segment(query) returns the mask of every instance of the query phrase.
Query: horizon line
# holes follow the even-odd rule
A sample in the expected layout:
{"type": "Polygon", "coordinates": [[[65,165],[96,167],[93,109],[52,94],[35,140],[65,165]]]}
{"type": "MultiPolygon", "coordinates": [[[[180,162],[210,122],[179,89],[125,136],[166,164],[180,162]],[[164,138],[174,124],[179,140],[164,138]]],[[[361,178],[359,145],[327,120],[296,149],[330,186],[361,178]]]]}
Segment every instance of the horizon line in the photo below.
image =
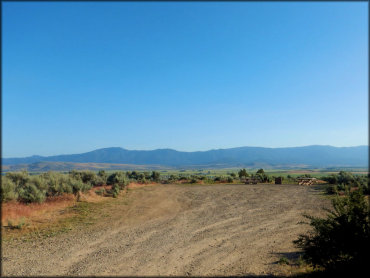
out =
{"type": "Polygon", "coordinates": [[[233,149],[244,148],[256,148],[273,149],[292,148],[313,147],[317,146],[324,147],[344,148],[359,147],[368,147],[368,145],[345,146],[344,146],[322,145],[316,144],[311,145],[296,146],[288,147],[273,147],[251,146],[244,146],[225,148],[211,149],[196,151],[187,151],[179,150],[168,148],[145,149],[128,149],[121,147],[105,147],[94,149],[94,150],[77,153],[60,154],[48,155],[37,155],[10,157],[3,157],[0,159],[5,159],[26,158],[38,156],[43,157],[48,157],[66,155],[71,155],[82,154],[91,152],[99,150],[117,148],[117,149],[121,149],[129,151],[147,151],[166,150],[170,150],[180,152],[185,152],[189,153],[194,152],[203,152],[219,150],[233,149]]]}

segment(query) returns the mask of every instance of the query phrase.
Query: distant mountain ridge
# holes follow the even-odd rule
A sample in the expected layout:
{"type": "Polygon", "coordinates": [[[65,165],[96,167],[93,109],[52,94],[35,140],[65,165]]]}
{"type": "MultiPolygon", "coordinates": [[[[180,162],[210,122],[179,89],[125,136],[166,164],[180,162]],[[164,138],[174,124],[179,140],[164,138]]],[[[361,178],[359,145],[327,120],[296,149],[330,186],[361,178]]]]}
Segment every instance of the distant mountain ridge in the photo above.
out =
{"type": "Polygon", "coordinates": [[[254,165],[267,165],[272,167],[288,165],[303,165],[307,167],[368,167],[368,146],[344,147],[339,147],[316,145],[311,146],[280,148],[248,147],[243,147],[191,152],[183,152],[170,149],[142,150],[129,150],[119,147],[105,148],[79,154],[48,156],[33,156],[22,158],[2,158],[2,165],[8,165],[29,164],[41,162],[62,162],[85,163],[137,164],[138,165],[157,165],[177,168],[191,166],[208,166],[239,167],[246,167],[254,165]]]}

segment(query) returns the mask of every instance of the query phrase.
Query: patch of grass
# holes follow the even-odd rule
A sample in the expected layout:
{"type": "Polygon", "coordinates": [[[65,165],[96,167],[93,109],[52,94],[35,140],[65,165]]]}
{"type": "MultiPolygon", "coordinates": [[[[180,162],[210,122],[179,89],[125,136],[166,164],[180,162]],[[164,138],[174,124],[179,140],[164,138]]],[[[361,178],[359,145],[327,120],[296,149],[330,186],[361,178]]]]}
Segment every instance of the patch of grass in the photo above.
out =
{"type": "Polygon", "coordinates": [[[98,202],[79,202],[63,211],[63,216],[57,220],[40,223],[31,226],[24,229],[26,225],[21,222],[16,224],[10,223],[13,228],[12,229],[8,229],[2,233],[2,239],[4,242],[9,241],[33,241],[42,238],[47,238],[52,237],[75,230],[82,229],[95,224],[101,219],[109,217],[113,206],[127,202],[127,198],[125,195],[121,195],[117,198],[108,198],[105,200],[98,202]]]}
{"type": "Polygon", "coordinates": [[[102,188],[98,190],[95,190],[95,193],[101,196],[104,196],[106,192],[105,188],[102,188]]]}
{"type": "Polygon", "coordinates": [[[285,257],[281,257],[278,262],[278,264],[283,265],[289,265],[290,264],[289,260],[285,257]]]}

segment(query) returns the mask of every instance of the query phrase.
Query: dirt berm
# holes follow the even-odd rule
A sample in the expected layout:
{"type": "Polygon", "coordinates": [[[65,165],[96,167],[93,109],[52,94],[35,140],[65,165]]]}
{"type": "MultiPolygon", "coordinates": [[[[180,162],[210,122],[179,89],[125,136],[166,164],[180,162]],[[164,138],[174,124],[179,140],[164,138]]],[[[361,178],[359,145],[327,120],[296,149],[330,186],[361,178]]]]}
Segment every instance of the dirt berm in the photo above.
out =
{"type": "Polygon", "coordinates": [[[106,215],[100,221],[83,229],[77,229],[49,238],[28,242],[3,242],[2,274],[22,276],[34,275],[67,276],[81,275],[158,276],[178,276],[193,275],[200,276],[281,274],[281,268],[276,262],[284,255],[288,255],[296,251],[292,242],[299,234],[307,231],[310,226],[298,224],[303,218],[302,213],[317,215],[322,214],[322,207],[328,207],[329,201],[313,188],[295,185],[160,185],[129,190],[125,196],[119,198],[106,215]]]}

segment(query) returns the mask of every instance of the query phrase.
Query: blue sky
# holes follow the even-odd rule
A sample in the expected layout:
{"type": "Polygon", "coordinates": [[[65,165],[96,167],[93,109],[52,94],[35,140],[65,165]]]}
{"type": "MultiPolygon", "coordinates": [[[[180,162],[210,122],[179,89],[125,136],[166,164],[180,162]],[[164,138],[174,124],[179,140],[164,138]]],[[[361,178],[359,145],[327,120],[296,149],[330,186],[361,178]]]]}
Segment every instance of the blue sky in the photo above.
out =
{"type": "Polygon", "coordinates": [[[142,150],[165,148],[189,151],[246,146],[281,147],[312,145],[355,146],[368,145],[368,2],[277,2],[231,2],[153,2],[105,2],[2,2],[2,157],[78,153],[111,146],[142,150]]]}

